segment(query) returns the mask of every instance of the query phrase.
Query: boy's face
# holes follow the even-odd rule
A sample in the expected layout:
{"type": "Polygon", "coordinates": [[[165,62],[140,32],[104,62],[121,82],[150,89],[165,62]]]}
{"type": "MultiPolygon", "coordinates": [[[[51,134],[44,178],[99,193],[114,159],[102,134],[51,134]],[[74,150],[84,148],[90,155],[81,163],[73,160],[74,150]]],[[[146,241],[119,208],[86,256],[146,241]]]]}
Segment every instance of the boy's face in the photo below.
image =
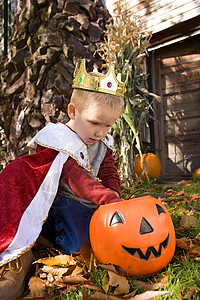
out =
{"type": "Polygon", "coordinates": [[[84,109],[79,112],[74,104],[70,103],[68,106],[68,113],[70,120],[68,124],[77,134],[83,141],[86,144],[90,145],[105,137],[111,127],[119,117],[121,112],[117,110],[116,111],[109,107],[104,105],[94,105],[84,109]]]}

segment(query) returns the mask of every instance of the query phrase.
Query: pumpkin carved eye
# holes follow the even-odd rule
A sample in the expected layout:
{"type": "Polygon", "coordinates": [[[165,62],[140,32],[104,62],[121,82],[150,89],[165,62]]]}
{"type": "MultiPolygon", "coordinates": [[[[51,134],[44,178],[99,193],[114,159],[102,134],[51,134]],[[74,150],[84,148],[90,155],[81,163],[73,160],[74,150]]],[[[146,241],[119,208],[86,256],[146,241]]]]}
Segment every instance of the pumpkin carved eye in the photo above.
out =
{"type": "Polygon", "coordinates": [[[110,224],[111,227],[113,224],[120,223],[124,223],[124,221],[118,212],[115,212],[111,219],[110,224]]]}
{"type": "Polygon", "coordinates": [[[165,210],[159,205],[157,203],[156,206],[157,208],[158,214],[165,213],[166,214],[165,210]]]}
{"type": "Polygon", "coordinates": [[[140,234],[144,234],[148,233],[153,232],[153,228],[151,226],[143,216],[140,228],[140,234]]]}

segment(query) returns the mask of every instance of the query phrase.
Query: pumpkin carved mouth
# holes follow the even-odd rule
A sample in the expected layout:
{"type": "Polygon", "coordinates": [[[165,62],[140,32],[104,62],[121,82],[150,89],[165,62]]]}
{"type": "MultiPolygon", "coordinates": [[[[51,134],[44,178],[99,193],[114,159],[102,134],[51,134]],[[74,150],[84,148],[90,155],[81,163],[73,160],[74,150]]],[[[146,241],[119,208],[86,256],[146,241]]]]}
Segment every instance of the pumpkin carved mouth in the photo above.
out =
{"type": "Polygon", "coordinates": [[[163,242],[160,243],[158,251],[156,250],[154,246],[152,246],[148,247],[146,252],[144,255],[140,248],[129,248],[125,246],[122,246],[123,249],[129,254],[133,256],[136,254],[134,253],[138,253],[139,256],[141,260],[148,260],[152,252],[154,254],[155,258],[157,258],[161,256],[162,248],[167,248],[169,241],[169,233],[167,237],[163,242]]]}

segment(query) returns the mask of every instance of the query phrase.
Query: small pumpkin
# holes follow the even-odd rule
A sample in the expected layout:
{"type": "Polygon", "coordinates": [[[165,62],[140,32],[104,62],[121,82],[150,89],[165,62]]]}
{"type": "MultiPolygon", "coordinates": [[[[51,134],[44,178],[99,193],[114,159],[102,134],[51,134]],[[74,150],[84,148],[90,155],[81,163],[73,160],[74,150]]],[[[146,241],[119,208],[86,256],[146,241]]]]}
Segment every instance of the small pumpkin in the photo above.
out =
{"type": "Polygon", "coordinates": [[[194,173],[194,178],[200,179],[200,168],[199,168],[195,170],[194,173]]]}
{"type": "Polygon", "coordinates": [[[124,201],[101,206],[96,210],[91,219],[90,226],[90,239],[92,248],[95,256],[99,262],[106,264],[110,263],[121,267],[126,272],[128,276],[149,276],[162,270],[171,260],[174,254],[176,241],[174,227],[169,213],[164,205],[156,198],[149,196],[145,196],[124,201]]]}
{"type": "MultiPolygon", "coordinates": [[[[155,154],[151,153],[147,153],[143,154],[143,159],[145,163],[146,168],[149,178],[154,178],[160,175],[161,167],[160,159],[155,154]]],[[[139,177],[140,177],[140,175],[142,180],[146,180],[147,179],[146,175],[146,171],[144,169],[144,174],[141,176],[143,170],[143,164],[141,160],[141,158],[139,154],[138,153],[135,157],[135,162],[134,171],[136,176],[139,177]]]]}

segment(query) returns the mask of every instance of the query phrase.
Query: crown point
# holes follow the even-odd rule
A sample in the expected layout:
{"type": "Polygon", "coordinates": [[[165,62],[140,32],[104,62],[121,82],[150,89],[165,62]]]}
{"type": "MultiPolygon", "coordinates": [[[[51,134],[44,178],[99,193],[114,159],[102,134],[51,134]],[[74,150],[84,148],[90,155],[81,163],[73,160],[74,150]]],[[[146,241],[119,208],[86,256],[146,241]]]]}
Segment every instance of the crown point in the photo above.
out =
{"type": "Polygon", "coordinates": [[[118,81],[121,81],[121,73],[118,73],[117,76],[118,81]]]}

